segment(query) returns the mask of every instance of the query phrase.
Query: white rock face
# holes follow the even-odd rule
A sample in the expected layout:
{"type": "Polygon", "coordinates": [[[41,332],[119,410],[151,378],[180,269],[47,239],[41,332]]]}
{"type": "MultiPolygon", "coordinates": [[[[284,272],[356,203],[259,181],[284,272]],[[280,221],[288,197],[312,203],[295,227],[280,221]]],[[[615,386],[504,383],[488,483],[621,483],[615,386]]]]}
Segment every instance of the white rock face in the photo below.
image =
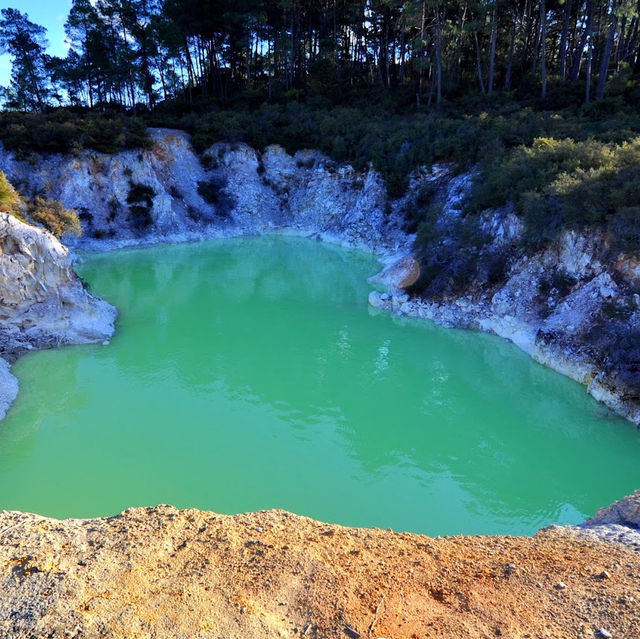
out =
{"type": "Polygon", "coordinates": [[[244,145],[216,144],[204,153],[217,161],[217,167],[211,171],[209,178],[222,185],[232,223],[244,232],[257,233],[269,232],[281,227],[319,235],[324,238],[351,246],[358,246],[379,252],[398,249],[408,244],[408,238],[401,230],[401,220],[397,214],[387,214],[387,195],[382,179],[373,169],[360,174],[348,165],[338,165],[318,152],[301,151],[292,156],[276,145],[268,147],[262,155],[244,145]]]}
{"type": "Polygon", "coordinates": [[[150,231],[161,236],[198,230],[208,220],[216,219],[215,208],[203,200],[198,193],[198,182],[206,179],[206,173],[192,149],[187,135],[179,131],[151,130],[151,148],[138,151],[125,151],[112,156],[100,153],[85,151],[76,156],[56,154],[36,156],[34,162],[22,162],[0,148],[0,167],[15,186],[26,195],[41,192],[52,198],[60,200],[66,207],[76,209],[80,215],[85,238],[116,239],[146,235],[150,231]],[[154,194],[150,213],[152,220],[151,228],[136,228],[127,199],[133,185],[143,185],[151,188],[154,194]]]}
{"type": "MultiPolygon", "coordinates": [[[[114,331],[116,310],[107,303],[88,294],[73,271],[67,249],[50,233],[22,223],[10,214],[0,212],[0,356],[11,359],[25,350],[68,344],[101,342],[110,338],[114,331]]],[[[1,419],[18,392],[17,381],[10,373],[7,361],[0,358],[0,417],[1,419]]]]}
{"type": "Polygon", "coordinates": [[[122,152],[112,156],[86,150],[77,157],[57,154],[36,156],[33,162],[20,161],[0,147],[0,169],[26,195],[43,193],[78,211],[84,228],[83,239],[65,238],[70,244],[93,248],[113,247],[170,240],[193,240],[211,236],[265,233],[284,228],[379,252],[408,247],[408,238],[401,230],[401,221],[397,211],[388,211],[386,191],[381,177],[373,170],[360,173],[347,165],[338,165],[318,152],[302,151],[291,156],[278,146],[271,146],[262,154],[243,144],[215,144],[202,154],[203,162],[192,148],[187,133],[164,129],[150,129],[151,146],[146,150],[122,152]],[[135,185],[150,187],[153,193],[150,226],[137,226],[128,199],[135,185]]]}

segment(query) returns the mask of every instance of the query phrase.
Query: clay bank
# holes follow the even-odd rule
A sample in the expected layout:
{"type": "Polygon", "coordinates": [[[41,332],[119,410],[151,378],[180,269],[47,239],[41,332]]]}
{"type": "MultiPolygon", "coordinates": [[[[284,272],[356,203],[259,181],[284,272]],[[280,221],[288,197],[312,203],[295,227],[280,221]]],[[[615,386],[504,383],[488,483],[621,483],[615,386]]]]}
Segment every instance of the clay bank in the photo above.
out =
{"type": "Polygon", "coordinates": [[[357,529],[325,524],[281,511],[268,511],[230,517],[196,510],[179,511],[169,506],[131,510],[107,519],[59,521],[22,513],[0,513],[0,632],[7,637],[211,638],[224,637],[351,637],[442,637],[477,639],[489,637],[627,638],[640,636],[638,534],[627,527],[640,524],[638,493],[614,505],[583,527],[546,529],[531,537],[467,537],[433,538],[376,529],[357,529]]]}

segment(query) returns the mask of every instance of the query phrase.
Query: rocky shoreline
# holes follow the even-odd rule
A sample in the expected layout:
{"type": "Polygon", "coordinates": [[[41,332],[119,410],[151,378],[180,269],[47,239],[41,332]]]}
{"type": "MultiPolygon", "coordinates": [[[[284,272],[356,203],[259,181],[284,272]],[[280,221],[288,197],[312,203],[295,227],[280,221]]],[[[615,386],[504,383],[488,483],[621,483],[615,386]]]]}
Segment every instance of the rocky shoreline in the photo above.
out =
{"type": "Polygon", "coordinates": [[[110,339],[115,329],[116,309],[105,302],[89,294],[73,270],[69,251],[50,233],[25,224],[9,214],[0,213],[0,419],[4,417],[18,393],[18,381],[10,372],[10,364],[21,354],[35,349],[55,347],[64,344],[76,344],[102,342],[110,339]]]}
{"type": "MultiPolygon", "coordinates": [[[[585,349],[580,341],[562,340],[547,342],[540,338],[544,333],[544,323],[537,317],[525,318],[509,313],[496,313],[490,301],[467,296],[452,300],[432,301],[411,297],[383,272],[373,279],[373,283],[384,283],[387,287],[387,292],[372,291],[369,296],[369,303],[371,307],[393,313],[399,316],[431,321],[441,326],[449,328],[460,328],[491,333],[510,341],[539,363],[584,385],[590,395],[618,415],[640,427],[640,403],[635,395],[630,397],[626,388],[619,386],[602,371],[597,360],[585,349]]],[[[406,262],[406,255],[398,259],[400,266],[406,262]]],[[[400,278],[405,278],[406,274],[399,270],[400,278]]]]}
{"type": "Polygon", "coordinates": [[[522,232],[522,225],[509,209],[484,212],[481,231],[491,240],[486,251],[498,260],[510,260],[508,270],[498,283],[470,282],[467,290],[453,296],[411,297],[401,288],[420,275],[411,256],[413,237],[404,230],[404,215],[426,184],[441,206],[436,229],[445,245],[453,224],[461,217],[463,198],[473,179],[471,174],[453,176],[446,167],[437,166],[412,175],[408,193],[399,200],[389,200],[381,177],[372,169],[361,173],[313,151],[301,151],[292,156],[276,146],[259,153],[243,144],[216,144],[198,157],[184,132],[160,129],[150,131],[151,148],[109,156],[85,151],[77,156],[40,156],[27,163],[0,148],[0,167],[17,187],[30,196],[40,192],[78,210],[85,230],[82,239],[67,238],[71,247],[105,250],[163,242],[197,241],[211,238],[272,233],[294,233],[374,252],[387,268],[373,281],[387,287],[388,293],[372,292],[370,305],[402,315],[425,319],[447,326],[491,332],[513,342],[537,361],[585,385],[591,395],[628,420],[640,425],[640,400],[631,362],[619,364],[624,355],[615,351],[615,344],[640,333],[640,296],[632,294],[640,282],[640,269],[632,256],[622,256],[612,264],[604,237],[565,232],[550,248],[533,255],[512,259],[511,252],[522,232]],[[619,333],[610,335],[606,344],[594,346],[593,333],[606,334],[612,326],[619,333]]]}

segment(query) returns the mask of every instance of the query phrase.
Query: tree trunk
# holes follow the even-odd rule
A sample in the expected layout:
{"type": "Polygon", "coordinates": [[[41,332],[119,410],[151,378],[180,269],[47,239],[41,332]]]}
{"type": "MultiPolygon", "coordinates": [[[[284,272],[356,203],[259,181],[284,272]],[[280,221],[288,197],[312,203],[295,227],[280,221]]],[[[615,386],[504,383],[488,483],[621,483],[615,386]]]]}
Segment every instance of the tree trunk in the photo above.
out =
{"type": "MultiPolygon", "coordinates": [[[[590,103],[591,85],[592,68],[593,58],[593,35],[590,29],[589,30],[587,42],[587,63],[586,76],[585,99],[585,103],[590,103]]],[[[591,27],[591,23],[589,23],[589,27],[591,27]]]]}
{"type": "Polygon", "coordinates": [[[542,100],[546,100],[547,88],[546,49],[546,0],[541,0],[540,7],[540,24],[541,42],[540,46],[541,52],[541,83],[542,81],[541,96],[542,100]]]}
{"type": "Polygon", "coordinates": [[[482,70],[481,55],[477,31],[474,33],[476,53],[477,71],[477,75],[482,94],[485,95],[486,93],[483,76],[482,70]]]}
{"type": "Polygon", "coordinates": [[[513,16],[512,28],[511,32],[509,49],[507,67],[505,76],[505,80],[504,87],[505,91],[510,91],[511,87],[511,82],[513,59],[514,51],[515,47],[515,43],[517,28],[517,13],[518,12],[514,11],[513,16]]]}
{"type": "Polygon", "coordinates": [[[585,28],[577,48],[570,72],[570,81],[573,83],[577,82],[579,76],[583,53],[586,47],[590,45],[590,37],[592,28],[593,16],[593,0],[587,0],[587,16],[585,28]]]}
{"type": "Polygon", "coordinates": [[[436,75],[436,103],[440,105],[442,98],[442,45],[441,41],[442,37],[442,29],[440,13],[440,8],[436,6],[436,36],[435,41],[436,75]]]}
{"type": "MultiPolygon", "coordinates": [[[[426,0],[422,0],[422,6],[421,25],[420,34],[421,42],[420,55],[424,60],[424,41],[426,21],[426,0]]],[[[423,88],[423,70],[422,65],[420,63],[418,73],[419,77],[418,78],[417,104],[420,105],[423,88]]]]}
{"type": "Polygon", "coordinates": [[[466,20],[467,6],[466,1],[463,6],[463,10],[459,22],[456,52],[454,75],[453,81],[456,86],[460,83],[460,73],[462,52],[463,32],[466,20]]]}
{"type": "Polygon", "coordinates": [[[542,14],[541,10],[539,16],[535,23],[535,37],[533,54],[531,74],[535,76],[537,68],[537,64],[540,45],[541,39],[541,27],[542,27],[540,19],[539,19],[542,14]]]}
{"type": "Polygon", "coordinates": [[[568,33],[571,12],[573,0],[566,0],[565,9],[560,43],[559,60],[559,73],[562,79],[565,79],[566,75],[566,57],[568,33]]]}
{"type": "Polygon", "coordinates": [[[495,59],[497,35],[497,27],[496,8],[497,0],[493,0],[493,7],[491,19],[491,31],[490,54],[489,68],[488,89],[488,94],[492,96],[494,81],[495,59]]]}
{"type": "Polygon", "coordinates": [[[610,10],[611,14],[607,38],[605,42],[604,50],[601,58],[599,75],[596,93],[596,99],[598,100],[603,99],[607,77],[610,58],[618,20],[616,13],[616,5],[615,0],[611,0],[610,10]]]}

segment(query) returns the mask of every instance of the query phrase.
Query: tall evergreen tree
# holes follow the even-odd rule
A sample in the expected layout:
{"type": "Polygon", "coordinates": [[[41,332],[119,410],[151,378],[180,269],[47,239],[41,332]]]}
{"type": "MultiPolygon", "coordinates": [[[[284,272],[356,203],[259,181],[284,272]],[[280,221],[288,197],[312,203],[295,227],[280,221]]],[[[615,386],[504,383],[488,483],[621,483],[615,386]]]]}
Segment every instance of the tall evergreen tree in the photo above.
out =
{"type": "Polygon", "coordinates": [[[1,11],[2,19],[0,23],[0,52],[10,54],[12,58],[12,69],[10,89],[10,103],[14,108],[43,110],[47,102],[49,90],[46,49],[47,45],[45,28],[30,21],[27,14],[12,8],[6,8],[1,11]]]}

